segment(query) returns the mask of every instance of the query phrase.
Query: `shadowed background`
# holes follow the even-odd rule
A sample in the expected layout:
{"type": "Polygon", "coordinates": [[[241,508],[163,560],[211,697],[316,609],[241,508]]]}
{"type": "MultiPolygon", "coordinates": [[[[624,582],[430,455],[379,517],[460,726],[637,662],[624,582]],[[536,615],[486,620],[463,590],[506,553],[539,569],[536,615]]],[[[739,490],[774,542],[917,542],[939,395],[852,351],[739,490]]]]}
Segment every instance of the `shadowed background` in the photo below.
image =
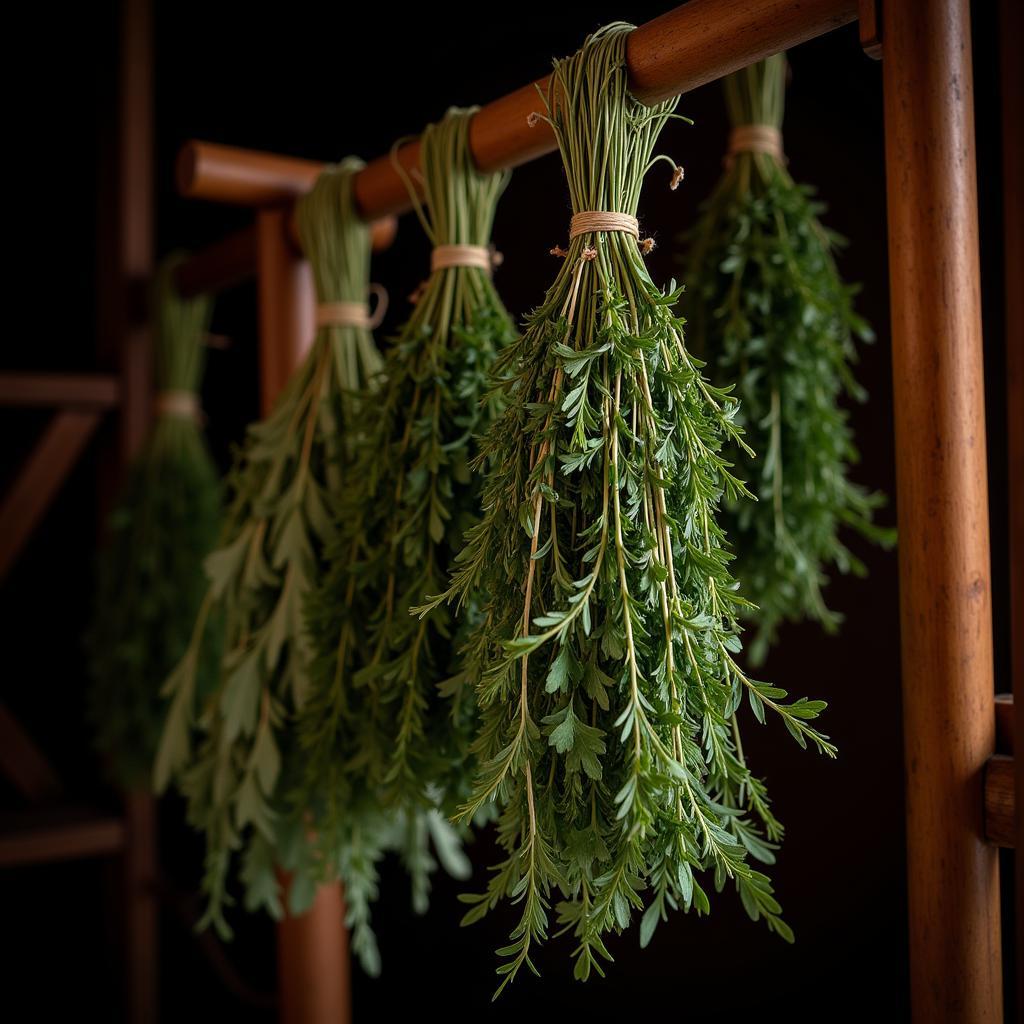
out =
{"type": "MultiPolygon", "coordinates": [[[[385,967],[376,982],[353,970],[355,1020],[417,1008],[452,1020],[550,1018],[567,1010],[596,1021],[631,1013],[713,1014],[717,1020],[857,1020],[907,1017],[904,839],[896,556],[849,538],[871,570],[867,580],[835,578],[825,597],[847,617],[839,637],[824,636],[816,626],[787,627],[760,677],[831,703],[822,726],[841,747],[835,764],[799,750],[780,725],[748,726],[750,762],[765,777],[788,835],[772,878],[798,942],[792,948],[748,920],[731,890],[713,898],[710,919],[675,914],[640,952],[636,927],[609,946],[616,959],[606,981],[572,982],[569,937],[550,941],[537,959],[543,982],[524,973],[492,1008],[494,955],[516,917],[505,908],[471,929],[458,929],[460,885],[438,877],[429,914],[412,915],[403,870],[386,863],[374,919],[385,967]]],[[[240,4],[156,4],[157,235],[159,252],[200,247],[247,223],[251,213],[178,199],[172,183],[176,149],[190,137],[326,160],[354,153],[370,159],[455,105],[486,102],[542,74],[600,24],[624,15],[638,24],[666,10],[665,3],[564,5],[534,2],[489,7],[365,5],[357,10],[296,0],[262,19],[240,4]]],[[[96,238],[105,230],[95,202],[115,100],[116,4],[104,2],[65,10],[55,35],[43,9],[15,14],[9,38],[34,41],[38,85],[8,80],[10,136],[24,140],[33,171],[19,181],[7,243],[21,249],[10,301],[31,311],[27,332],[8,332],[4,369],[94,369],[96,238]]],[[[862,351],[858,375],[871,397],[851,412],[862,459],[855,478],[894,494],[883,141],[880,66],[863,56],[852,25],[793,51],[783,138],[794,178],[817,186],[829,209],[824,221],[850,240],[839,261],[845,279],[863,284],[857,309],[873,324],[879,340],[862,351]]],[[[113,802],[83,723],[85,676],[80,637],[89,616],[96,530],[95,457],[85,457],[0,591],[5,699],[78,793],[113,802]]],[[[120,980],[112,870],[99,860],[0,872],[0,898],[10,951],[3,972],[10,999],[28,995],[41,1020],[83,1006],[116,1020],[120,980]]],[[[992,529],[997,688],[1008,689],[1005,412],[998,64],[994,5],[976,3],[974,34],[992,529]]],[[[493,238],[506,257],[495,281],[517,319],[538,302],[558,268],[547,250],[566,239],[570,207],[557,155],[552,155],[517,170],[499,208],[493,238]]],[[[717,83],[682,97],[679,107],[696,125],[669,124],[659,146],[687,169],[683,187],[669,193],[658,169],[649,176],[640,208],[642,227],[659,241],[648,265],[659,283],[678,273],[676,237],[688,228],[719,174],[728,129],[717,83]]],[[[218,298],[213,328],[233,343],[210,354],[203,396],[211,442],[222,466],[258,408],[254,288],[250,283],[218,298]]],[[[273,1019],[273,1012],[241,1005],[209,967],[188,930],[169,909],[163,913],[161,975],[164,1020],[273,1019]]],[[[372,275],[392,293],[382,344],[410,311],[406,297],[427,273],[429,247],[416,220],[406,216],[393,248],[375,258],[372,275]]],[[[268,993],[274,985],[273,927],[238,910],[228,957],[247,986],[268,993]]],[[[202,845],[183,823],[180,802],[168,798],[162,810],[162,859],[169,886],[187,894],[199,885],[202,845]]],[[[0,474],[6,485],[42,423],[42,413],[3,410],[0,474]]],[[[498,855],[486,834],[470,849],[480,886],[498,855]]],[[[1010,858],[1004,858],[1004,907],[1011,907],[1010,858]]],[[[17,807],[17,795],[3,788],[2,807],[17,807]]],[[[895,522],[893,501],[879,521],[895,522]]]]}

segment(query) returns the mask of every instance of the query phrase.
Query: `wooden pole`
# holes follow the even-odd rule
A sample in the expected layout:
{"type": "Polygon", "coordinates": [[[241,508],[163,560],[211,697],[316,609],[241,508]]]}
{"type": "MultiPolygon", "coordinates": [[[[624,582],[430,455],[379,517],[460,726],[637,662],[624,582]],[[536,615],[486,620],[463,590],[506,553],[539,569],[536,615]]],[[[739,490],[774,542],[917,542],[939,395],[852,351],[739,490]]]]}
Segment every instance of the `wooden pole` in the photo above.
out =
{"type": "MultiPolygon", "coordinates": [[[[858,0],[692,0],[635,29],[628,40],[627,53],[631,89],[643,102],[654,103],[708,83],[755,62],[856,20],[858,0]]],[[[253,205],[292,200],[309,188],[317,173],[309,161],[247,152],[205,143],[188,143],[178,158],[177,173],[179,190],[186,196],[253,205]]],[[[517,166],[555,150],[553,131],[542,121],[531,129],[526,119],[541,103],[536,86],[546,89],[546,77],[482,107],[470,123],[470,145],[477,164],[483,172],[517,166]]],[[[354,189],[358,207],[365,219],[374,220],[408,211],[411,207],[408,191],[389,154],[373,161],[355,178],[354,189]]],[[[402,145],[396,156],[407,171],[419,164],[419,142],[402,145]]]]}
{"type": "MultiPolygon", "coordinates": [[[[351,1018],[348,937],[344,922],[345,913],[340,883],[321,886],[310,911],[298,917],[287,916],[278,926],[278,990],[279,1014],[282,1024],[349,1024],[351,1018]]],[[[289,237],[290,211],[282,206],[258,210],[256,224],[258,304],[261,362],[261,407],[265,416],[312,344],[315,328],[315,297],[311,268],[296,251],[289,237]]],[[[286,890],[289,879],[281,877],[286,890]]]]}
{"type": "MultiPolygon", "coordinates": [[[[1016,791],[1024,800],[1024,288],[1024,117],[1024,70],[1018,50],[1024,34],[1024,8],[1019,0],[1002,0],[999,23],[1001,46],[1004,258],[1009,508],[1008,553],[1010,572],[1010,617],[1011,677],[1015,714],[1015,773],[1016,791]]],[[[1024,1015],[1024,814],[1017,808],[1015,825],[1016,847],[1016,974],[1018,1010],[1024,1015]]]]}
{"type": "Polygon", "coordinates": [[[898,0],[882,4],[882,31],[899,547],[903,705],[905,748],[911,991],[914,1022],[921,1024],[995,1024],[1002,1019],[998,860],[983,836],[983,769],[994,749],[993,674],[989,536],[971,46],[968,0],[898,0]]]}

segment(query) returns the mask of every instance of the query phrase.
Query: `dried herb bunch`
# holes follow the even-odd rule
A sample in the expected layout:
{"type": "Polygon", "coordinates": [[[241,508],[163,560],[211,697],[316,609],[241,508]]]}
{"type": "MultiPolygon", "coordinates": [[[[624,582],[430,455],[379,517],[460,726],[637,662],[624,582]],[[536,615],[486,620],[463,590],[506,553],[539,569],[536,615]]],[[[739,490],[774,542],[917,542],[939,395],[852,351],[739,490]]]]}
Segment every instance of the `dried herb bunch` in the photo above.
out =
{"type": "MultiPolygon", "coordinates": [[[[484,393],[495,355],[514,338],[514,329],[491,280],[489,244],[496,206],[509,175],[481,173],[475,168],[467,137],[473,110],[452,110],[421,136],[422,203],[411,181],[407,182],[436,259],[468,245],[472,264],[437,265],[421,288],[414,310],[387,353],[382,391],[366,402],[349,485],[345,490],[324,581],[309,601],[310,632],[316,652],[311,691],[300,716],[300,737],[305,763],[296,804],[312,809],[324,867],[339,866],[350,905],[392,838],[386,822],[401,822],[397,843],[413,879],[414,907],[425,910],[434,860],[426,844],[429,834],[447,870],[463,878],[470,871],[446,816],[467,793],[466,757],[475,719],[475,700],[454,660],[460,625],[446,607],[437,607],[420,620],[409,609],[442,588],[466,529],[479,520],[480,477],[468,468],[477,453],[476,435],[495,419],[496,403],[484,393]],[[352,863],[363,872],[353,878],[352,863]]],[[[350,913],[354,947],[368,966],[377,964],[366,900],[350,913]]],[[[464,610],[472,618],[478,604],[471,594],[464,610]]]]}
{"type": "MultiPolygon", "coordinates": [[[[225,936],[231,933],[222,911],[231,900],[226,888],[232,854],[242,849],[246,908],[263,907],[276,916],[281,910],[275,864],[295,873],[289,896],[291,910],[299,913],[313,898],[316,883],[305,821],[289,812],[287,800],[297,755],[290,722],[308,697],[310,650],[303,619],[304,600],[317,581],[322,552],[336,534],[336,498],[350,482],[347,463],[359,432],[355,400],[382,365],[368,327],[345,325],[319,327],[309,354],[289,382],[266,421],[252,425],[229,478],[232,499],[220,547],[206,561],[209,586],[188,650],[164,686],[171,703],[155,771],[158,789],[174,778],[187,800],[189,821],[207,836],[204,888],[210,902],[204,919],[225,936]],[[225,622],[225,649],[213,687],[203,689],[198,674],[206,616],[220,612],[225,622]]],[[[313,268],[318,301],[324,304],[366,302],[371,235],[353,209],[352,181],[362,162],[350,159],[325,171],[298,206],[299,238],[313,268]]]]}
{"type": "MultiPolygon", "coordinates": [[[[559,892],[558,925],[575,937],[576,978],[585,979],[610,958],[605,935],[627,929],[634,911],[643,911],[639,937],[644,945],[669,909],[709,911],[708,899],[694,872],[711,871],[717,888],[732,878],[749,913],[788,937],[768,880],[749,860],[769,861],[782,829],[770,811],[763,784],[746,767],[736,714],[745,696],[759,721],[767,709],[779,715],[798,742],[832,755],[834,748],[810,723],[825,705],[819,701],[785,702],[786,692],[749,678],[738,664],[740,595],[716,512],[722,493],[739,498],[745,487],[731,474],[723,443],[741,445],[734,398],[709,384],[685,347],[674,285],[664,293],[650,281],[635,235],[625,231],[586,231],[571,239],[562,269],[518,342],[498,361],[508,408],[486,436],[477,466],[490,466],[483,490],[484,519],[470,531],[449,590],[426,606],[484,591],[489,595],[466,652],[482,715],[474,749],[480,765],[472,794],[459,811],[466,819],[494,800],[499,808],[498,837],[507,854],[483,894],[464,897],[472,906],[464,921],[477,921],[504,899],[518,904],[522,915],[501,955],[501,992],[548,934],[550,901],[559,892]]],[[[545,102],[568,178],[573,213],[603,210],[635,215],[643,176],[661,160],[652,150],[677,101],[646,108],[628,93],[625,47],[630,26],[616,22],[591,36],[577,55],[556,62],[545,102]]]]}
{"type": "MultiPolygon", "coordinates": [[[[154,377],[157,411],[146,441],[132,466],[108,525],[108,542],[100,554],[94,618],[87,639],[91,679],[90,708],[98,748],[108,756],[115,778],[125,786],[146,785],[151,770],[165,711],[159,687],[186,649],[205,588],[203,560],[215,546],[220,525],[221,497],[219,477],[204,438],[196,393],[201,382],[212,303],[207,296],[184,300],[174,288],[174,273],[182,257],[172,257],[161,269],[154,287],[154,377]]],[[[211,635],[196,671],[208,679],[215,669],[216,639],[211,635]]]]}
{"type": "MultiPolygon", "coordinates": [[[[844,394],[863,401],[866,395],[854,379],[855,339],[871,341],[871,329],[852,309],[854,290],[841,281],[831,251],[841,240],[818,222],[824,206],[792,179],[776,146],[748,149],[741,146],[727,158],[725,171],[690,238],[686,309],[693,348],[713,362],[711,379],[736,382],[741,422],[758,457],[743,453],[738,470],[751,482],[759,502],[729,501],[724,524],[737,556],[736,570],[754,607],[746,611],[757,632],[750,652],[755,663],[762,661],[782,622],[809,618],[833,632],[841,617],[826,606],[822,592],[830,566],[863,575],[864,567],[839,537],[843,526],[880,543],[892,543],[893,534],[872,524],[873,513],[885,499],[849,480],[850,470],[858,457],[847,415],[839,403],[844,394]]],[[[763,125],[778,132],[782,125],[786,67],[782,53],[729,76],[724,82],[728,113],[734,129],[763,125]]]]}

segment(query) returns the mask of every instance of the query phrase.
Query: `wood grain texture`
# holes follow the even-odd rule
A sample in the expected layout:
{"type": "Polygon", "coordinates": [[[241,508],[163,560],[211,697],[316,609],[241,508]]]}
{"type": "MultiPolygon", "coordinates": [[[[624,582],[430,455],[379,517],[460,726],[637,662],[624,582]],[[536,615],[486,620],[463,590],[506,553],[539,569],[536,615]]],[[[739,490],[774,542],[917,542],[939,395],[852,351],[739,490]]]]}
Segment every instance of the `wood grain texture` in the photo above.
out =
{"type": "Polygon", "coordinates": [[[883,3],[883,61],[899,547],[903,705],[905,749],[911,993],[914,1022],[921,1024],[997,1024],[1002,1018],[998,859],[983,835],[983,772],[994,749],[993,669],[987,481],[970,23],[967,0],[919,0],[883,3]]]}

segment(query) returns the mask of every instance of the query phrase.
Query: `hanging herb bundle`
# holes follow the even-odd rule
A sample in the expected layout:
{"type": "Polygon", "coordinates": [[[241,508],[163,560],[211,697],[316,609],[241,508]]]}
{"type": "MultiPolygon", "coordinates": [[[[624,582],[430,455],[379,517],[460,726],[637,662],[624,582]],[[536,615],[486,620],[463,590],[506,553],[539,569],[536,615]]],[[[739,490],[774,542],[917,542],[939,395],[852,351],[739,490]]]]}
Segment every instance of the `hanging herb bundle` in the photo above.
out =
{"type": "Polygon", "coordinates": [[[352,158],[322,173],[311,192],[300,200],[297,210],[300,240],[313,269],[318,301],[318,330],[311,349],[266,420],[251,426],[229,480],[233,497],[220,547],[205,562],[210,584],[188,649],[164,687],[172,702],[154,773],[158,789],[174,778],[187,800],[189,821],[205,833],[207,846],[204,888],[210,902],[203,921],[230,935],[222,909],[231,901],[226,888],[231,857],[242,849],[246,907],[281,914],[275,866],[294,872],[289,897],[291,911],[298,914],[311,903],[320,871],[313,863],[306,819],[290,812],[286,799],[296,770],[296,748],[291,722],[307,697],[310,651],[303,621],[304,600],[317,581],[319,560],[335,533],[335,499],[351,482],[347,466],[360,429],[355,399],[381,367],[366,309],[370,247],[370,232],[354,211],[351,181],[363,163],[352,158]],[[205,690],[199,675],[205,619],[214,612],[224,615],[225,648],[213,686],[205,690]]]}
{"type": "MultiPolygon", "coordinates": [[[[447,608],[437,607],[420,620],[409,609],[442,588],[465,531],[479,519],[480,478],[468,469],[477,452],[476,435],[494,420],[497,405],[484,393],[495,355],[514,338],[513,325],[492,284],[490,238],[496,206],[509,178],[506,173],[482,174],[475,168],[467,137],[473,110],[453,110],[423,133],[421,144],[423,202],[407,181],[417,212],[433,248],[430,277],[421,288],[412,314],[388,352],[382,391],[364,403],[363,423],[328,560],[330,567],[310,603],[310,632],[317,653],[310,694],[299,719],[306,770],[296,798],[299,807],[312,807],[324,865],[341,864],[347,892],[352,888],[343,865],[378,861],[389,838],[380,818],[403,821],[407,834],[400,850],[413,877],[415,907],[425,909],[432,860],[423,844],[429,832],[449,872],[465,878],[469,869],[445,816],[467,792],[472,773],[465,764],[475,716],[475,702],[454,662],[460,626],[447,608]]],[[[353,947],[371,949],[372,937],[365,917],[354,922],[353,947]]],[[[476,615],[477,600],[470,594],[466,615],[476,615]]]]}
{"type": "Polygon", "coordinates": [[[725,79],[726,102],[733,129],[726,170],[692,235],[687,278],[687,313],[693,347],[714,362],[712,378],[736,382],[741,421],[757,457],[741,454],[738,470],[751,482],[759,502],[729,501],[724,526],[737,555],[736,572],[755,607],[746,611],[756,628],[751,657],[760,663],[782,622],[810,618],[833,632],[841,618],[824,603],[822,592],[829,566],[863,575],[864,567],[839,538],[843,526],[880,543],[891,544],[893,534],[872,524],[873,513],[885,500],[848,479],[857,455],[846,412],[838,405],[843,393],[862,401],[867,396],[854,380],[855,338],[871,341],[870,327],[852,311],[853,289],[842,283],[831,252],[840,239],[819,223],[823,206],[791,178],[782,156],[781,141],[786,65],[782,53],[725,79]]]}
{"type": "MultiPolygon", "coordinates": [[[[155,420],[139,455],[131,467],[121,495],[110,519],[108,541],[100,556],[94,617],[87,640],[91,679],[90,708],[98,748],[109,757],[115,778],[124,786],[143,785],[150,774],[164,714],[159,687],[187,647],[205,588],[203,561],[215,545],[220,524],[220,487],[218,475],[202,432],[197,392],[202,376],[212,302],[205,296],[185,300],[176,291],[173,277],[181,258],[166,261],[157,278],[154,293],[155,332],[154,345],[155,420]]],[[[216,656],[216,641],[211,637],[196,671],[208,679],[216,656]]]]}
{"type": "Polygon", "coordinates": [[[770,811],[763,784],[747,769],[736,719],[745,698],[760,722],[768,710],[780,716],[797,741],[832,755],[834,747],[810,724],[825,703],[802,699],[786,703],[786,691],[749,678],[738,664],[740,597],[716,511],[722,495],[743,496],[744,485],[731,474],[723,443],[741,445],[734,398],[709,384],[685,347],[674,285],[665,294],[653,284],[643,264],[635,216],[643,177],[661,159],[652,150],[677,101],[646,108],[628,93],[625,48],[631,26],[616,23],[592,35],[577,55],[555,63],[545,105],[565,166],[574,215],[564,265],[520,341],[499,362],[508,408],[486,437],[477,466],[491,465],[483,488],[483,520],[470,531],[449,591],[420,610],[482,591],[489,595],[468,647],[482,721],[473,747],[480,765],[473,791],[459,812],[466,819],[493,800],[499,807],[498,839],[507,854],[483,894],[468,896],[467,922],[478,920],[504,899],[519,904],[522,916],[503,950],[499,994],[548,934],[550,903],[559,892],[558,924],[575,936],[575,975],[584,980],[610,958],[605,935],[627,929],[634,911],[643,911],[639,940],[645,945],[668,909],[710,909],[695,871],[711,870],[717,889],[734,880],[748,913],[788,937],[768,880],[749,860],[769,861],[782,829],[770,811]]]}

